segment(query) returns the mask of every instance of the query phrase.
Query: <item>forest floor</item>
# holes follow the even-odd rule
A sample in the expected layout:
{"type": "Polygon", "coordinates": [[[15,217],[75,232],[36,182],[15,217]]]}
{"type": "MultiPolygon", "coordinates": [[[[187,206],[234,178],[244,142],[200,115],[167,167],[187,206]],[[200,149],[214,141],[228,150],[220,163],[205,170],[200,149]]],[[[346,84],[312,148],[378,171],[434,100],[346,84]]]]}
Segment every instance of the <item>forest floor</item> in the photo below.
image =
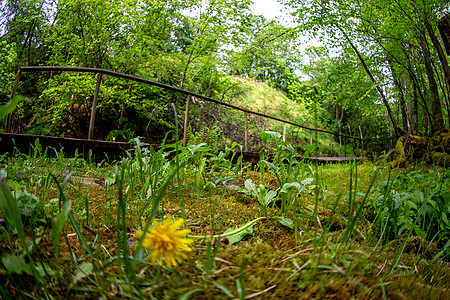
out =
{"type": "MultiPolygon", "coordinates": [[[[394,170],[368,162],[321,165],[317,166],[299,162],[294,178],[298,185],[280,186],[280,174],[289,174],[273,165],[233,164],[202,155],[197,152],[169,161],[157,153],[142,151],[130,159],[111,165],[70,158],[52,159],[26,156],[12,157],[3,156],[0,165],[5,171],[3,180],[11,191],[27,191],[27,201],[16,194],[22,214],[18,219],[3,209],[9,198],[3,196],[0,242],[0,277],[2,284],[0,291],[3,298],[121,298],[172,299],[352,299],[406,299],[421,297],[425,299],[450,299],[450,268],[447,244],[438,238],[418,237],[416,227],[421,221],[413,219],[411,227],[388,229],[395,214],[399,225],[407,217],[414,218],[398,211],[385,217],[389,207],[380,210],[377,203],[383,195],[392,194],[394,199],[403,197],[414,203],[415,192],[422,193],[422,201],[449,197],[449,170],[424,167],[406,170],[394,170]],[[193,241],[183,260],[173,267],[165,259],[161,265],[145,259],[148,251],[141,247],[136,231],[143,228],[143,220],[161,222],[166,218],[183,219],[193,241]],[[258,193],[252,193],[249,178],[259,193],[264,190],[262,198],[258,199],[258,193]],[[11,220],[21,220],[24,226],[23,242],[18,224],[11,220]],[[390,184],[391,188],[387,193],[382,189],[390,184]],[[274,191],[274,198],[265,197],[274,191]],[[234,230],[239,234],[226,235],[234,230]],[[36,206],[32,205],[34,195],[36,206]]],[[[449,228],[436,231],[438,235],[449,228]]]]}

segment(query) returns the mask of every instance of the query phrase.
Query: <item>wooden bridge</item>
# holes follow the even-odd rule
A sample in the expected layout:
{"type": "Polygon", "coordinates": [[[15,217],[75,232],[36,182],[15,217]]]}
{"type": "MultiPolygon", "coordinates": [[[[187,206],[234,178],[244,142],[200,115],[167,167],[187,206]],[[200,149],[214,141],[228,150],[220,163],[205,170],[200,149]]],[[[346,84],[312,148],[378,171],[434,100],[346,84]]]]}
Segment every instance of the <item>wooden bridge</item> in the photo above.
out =
{"type": "MultiPolygon", "coordinates": [[[[251,114],[284,123],[282,137],[284,142],[286,139],[286,128],[288,124],[302,129],[309,130],[310,136],[309,144],[312,145],[313,141],[313,131],[330,134],[330,157],[310,157],[311,160],[337,162],[342,161],[359,160],[360,158],[355,155],[360,149],[361,156],[364,156],[364,140],[360,138],[344,135],[321,129],[304,126],[291,121],[254,111],[186,90],[134,76],[102,69],[74,67],[48,66],[29,66],[27,67],[21,67],[17,73],[11,96],[11,101],[15,96],[22,72],[62,71],[73,72],[85,72],[97,74],[97,83],[93,98],[90,119],[89,129],[87,135],[87,139],[80,139],[27,135],[10,132],[12,127],[12,118],[11,114],[7,116],[5,126],[5,132],[0,134],[0,153],[11,152],[15,149],[26,152],[38,137],[42,147],[63,148],[69,155],[75,153],[76,149],[81,153],[87,154],[90,150],[98,160],[107,157],[116,159],[123,155],[124,151],[132,147],[131,143],[101,141],[94,139],[95,120],[101,82],[104,75],[130,80],[162,88],[183,94],[187,96],[185,113],[183,139],[183,145],[186,146],[187,142],[187,131],[189,120],[189,114],[191,102],[193,97],[227,107],[244,113],[244,149],[243,154],[245,159],[250,161],[259,158],[259,154],[250,152],[248,145],[249,138],[248,121],[248,115],[251,114]],[[342,139],[344,144],[344,157],[333,157],[333,136],[342,139]],[[346,140],[348,139],[356,141],[356,152],[352,142],[353,156],[347,157],[347,153],[346,140]]],[[[156,149],[159,145],[153,145],[156,149]]]]}

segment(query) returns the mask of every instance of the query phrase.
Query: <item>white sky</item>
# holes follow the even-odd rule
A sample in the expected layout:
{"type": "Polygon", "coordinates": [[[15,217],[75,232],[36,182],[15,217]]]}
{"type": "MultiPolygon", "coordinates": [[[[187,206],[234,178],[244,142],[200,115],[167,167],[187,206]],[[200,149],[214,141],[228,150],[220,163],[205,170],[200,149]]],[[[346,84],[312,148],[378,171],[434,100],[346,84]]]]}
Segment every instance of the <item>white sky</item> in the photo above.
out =
{"type": "Polygon", "coordinates": [[[277,0],[253,0],[254,3],[250,6],[250,8],[254,14],[260,15],[264,15],[267,18],[272,19],[278,16],[282,15],[281,11],[283,7],[280,3],[277,2],[277,0]]]}
{"type": "Polygon", "coordinates": [[[250,8],[253,14],[265,16],[267,19],[276,19],[283,25],[287,27],[295,27],[295,21],[293,17],[287,12],[290,11],[286,8],[276,0],[253,0],[253,3],[250,8]]]}

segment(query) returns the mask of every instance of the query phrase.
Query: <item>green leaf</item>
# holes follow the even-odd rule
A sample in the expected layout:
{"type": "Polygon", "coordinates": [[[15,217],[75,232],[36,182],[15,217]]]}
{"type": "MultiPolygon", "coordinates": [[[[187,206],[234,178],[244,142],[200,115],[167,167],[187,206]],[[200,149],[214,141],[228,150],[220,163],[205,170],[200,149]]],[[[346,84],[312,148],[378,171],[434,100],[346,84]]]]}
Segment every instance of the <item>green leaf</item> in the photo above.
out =
{"type": "Polygon", "coordinates": [[[444,223],[448,225],[449,223],[447,216],[445,212],[442,212],[442,219],[444,222],[444,223]]]}
{"type": "Polygon", "coordinates": [[[297,188],[300,193],[303,188],[304,187],[297,182],[292,182],[290,183],[285,183],[280,191],[280,193],[288,193],[293,187],[297,188]]]}
{"type": "MultiPolygon", "coordinates": [[[[301,184],[305,186],[310,184],[315,180],[312,178],[308,178],[304,179],[302,182],[301,180],[301,184]]],[[[365,195],[366,194],[362,195],[365,196],[365,195]]]]}
{"type": "Polygon", "coordinates": [[[8,271],[8,272],[13,273],[11,272],[20,273],[24,272],[30,275],[32,274],[31,270],[30,265],[27,264],[24,259],[23,256],[16,256],[11,254],[7,254],[1,258],[3,264],[8,271]]]}
{"type": "Polygon", "coordinates": [[[17,201],[17,205],[19,210],[23,216],[27,217],[31,217],[35,212],[38,217],[40,212],[36,211],[38,207],[39,200],[35,195],[31,194],[26,191],[16,191],[15,193],[15,197],[17,201]]]}
{"type": "Polygon", "coordinates": [[[280,139],[281,138],[281,134],[277,132],[269,131],[265,131],[261,132],[261,138],[264,143],[267,143],[269,141],[276,141],[280,139]]]}
{"type": "Polygon", "coordinates": [[[188,300],[192,294],[197,293],[195,292],[203,291],[203,289],[195,289],[193,290],[192,290],[184,294],[180,297],[180,300],[188,300]]]}
{"type": "Polygon", "coordinates": [[[21,212],[18,207],[16,200],[9,189],[4,183],[0,182],[0,209],[2,210],[8,224],[15,228],[19,233],[23,231],[23,224],[21,218],[21,212]]]}
{"type": "Polygon", "coordinates": [[[295,228],[294,227],[294,223],[292,219],[285,217],[278,217],[278,221],[283,225],[291,229],[295,228]]]}
{"type": "Polygon", "coordinates": [[[7,178],[7,174],[6,170],[2,169],[0,169],[0,180],[5,179],[3,178],[7,178]]]}
{"type": "Polygon", "coordinates": [[[261,161],[268,167],[274,171],[276,173],[278,173],[280,169],[281,168],[272,163],[265,160],[261,161]]]}
{"type": "Polygon", "coordinates": [[[413,202],[409,200],[405,202],[407,203],[405,204],[407,204],[412,208],[416,210],[418,209],[417,205],[413,202]]]}
{"type": "Polygon", "coordinates": [[[273,190],[269,190],[265,196],[264,201],[264,206],[265,206],[269,205],[272,201],[277,195],[277,192],[273,190]]]}
{"type": "Polygon", "coordinates": [[[75,275],[73,278],[72,284],[76,283],[77,282],[91,273],[92,273],[93,267],[93,266],[89,261],[78,266],[78,269],[75,270],[75,275]]]}
{"type": "Polygon", "coordinates": [[[59,240],[59,235],[65,224],[67,220],[70,210],[71,206],[71,202],[70,200],[65,202],[63,207],[61,211],[57,216],[53,218],[52,223],[51,236],[54,243],[55,251],[57,252],[59,240]]]}
{"type": "Polygon", "coordinates": [[[40,277],[45,277],[47,274],[52,277],[57,275],[59,273],[50,268],[47,264],[43,263],[43,266],[42,264],[38,264],[36,267],[36,269],[39,273],[42,276],[40,277]],[[44,270],[45,267],[45,272],[44,270]]]}
{"type": "Polygon", "coordinates": [[[193,155],[198,149],[205,150],[209,150],[209,148],[203,146],[207,146],[207,144],[205,143],[201,143],[197,145],[188,145],[187,147],[191,153],[193,155]]]}
{"type": "Polygon", "coordinates": [[[1,120],[11,113],[15,110],[19,102],[26,99],[25,97],[20,95],[16,95],[8,104],[1,106],[0,107],[0,120],[1,120]]]}
{"type": "MultiPolygon", "coordinates": [[[[254,224],[237,233],[229,236],[227,236],[230,245],[231,245],[240,241],[247,235],[252,235],[253,233],[253,228],[254,224]]],[[[240,228],[237,227],[233,227],[235,228],[230,228],[226,230],[223,234],[223,235],[227,235],[226,234],[236,230],[240,228]]]]}
{"type": "Polygon", "coordinates": [[[234,298],[233,294],[224,286],[218,283],[213,281],[212,283],[215,285],[225,293],[228,297],[233,298],[234,298]]]}
{"type": "Polygon", "coordinates": [[[256,186],[252,181],[252,179],[247,179],[244,183],[244,185],[247,190],[248,191],[256,197],[259,195],[258,190],[256,186]]]}

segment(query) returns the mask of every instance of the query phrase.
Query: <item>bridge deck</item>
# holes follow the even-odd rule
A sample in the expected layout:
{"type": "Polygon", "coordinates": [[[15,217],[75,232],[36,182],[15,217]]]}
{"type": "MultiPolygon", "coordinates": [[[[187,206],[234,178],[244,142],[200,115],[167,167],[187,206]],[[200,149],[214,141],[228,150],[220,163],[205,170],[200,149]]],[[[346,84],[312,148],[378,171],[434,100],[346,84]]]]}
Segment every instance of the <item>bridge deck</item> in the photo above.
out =
{"type": "MultiPolygon", "coordinates": [[[[70,156],[74,155],[76,151],[87,159],[90,151],[95,160],[100,161],[106,158],[114,160],[120,159],[124,155],[126,150],[133,148],[132,144],[124,142],[117,142],[94,140],[71,138],[52,137],[48,136],[31,135],[8,133],[0,133],[0,154],[7,153],[11,153],[16,150],[22,153],[29,153],[32,145],[34,145],[36,139],[39,139],[39,142],[43,148],[52,147],[57,151],[64,150],[65,154],[70,156]]],[[[309,161],[326,162],[341,162],[348,161],[359,160],[362,158],[356,157],[309,157],[309,161]]],[[[256,164],[259,160],[259,153],[251,152],[243,152],[244,160],[256,164]]],[[[159,145],[150,145],[157,149],[161,146],[159,145]]],[[[54,156],[52,152],[48,154],[54,156]]]]}
{"type": "Polygon", "coordinates": [[[308,159],[312,161],[325,162],[339,162],[352,161],[356,160],[358,161],[362,159],[361,157],[309,157],[308,159]]]}

